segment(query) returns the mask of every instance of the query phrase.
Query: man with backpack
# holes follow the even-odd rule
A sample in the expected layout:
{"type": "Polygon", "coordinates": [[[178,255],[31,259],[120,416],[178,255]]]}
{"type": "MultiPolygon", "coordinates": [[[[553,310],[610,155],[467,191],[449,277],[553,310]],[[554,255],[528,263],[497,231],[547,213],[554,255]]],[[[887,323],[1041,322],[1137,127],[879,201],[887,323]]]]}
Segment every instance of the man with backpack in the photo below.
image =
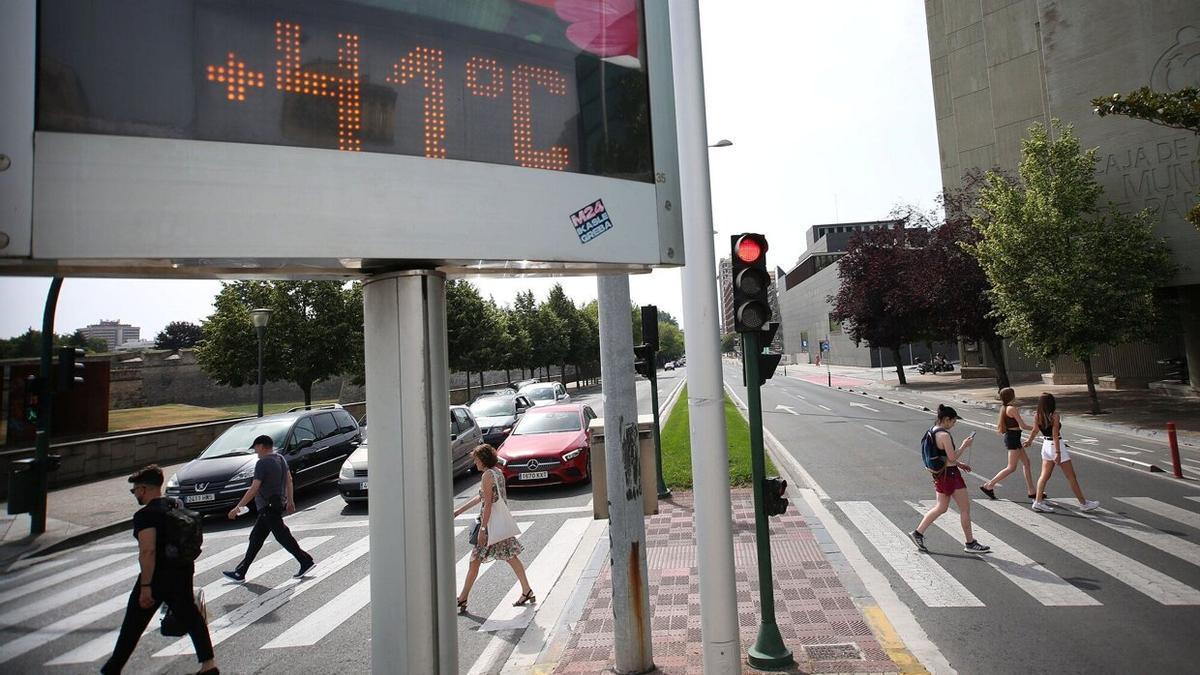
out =
{"type": "Polygon", "coordinates": [[[293,480],[284,457],[275,453],[271,436],[259,435],[251,445],[258,455],[251,486],[239,502],[228,514],[229,519],[235,519],[241,510],[253,499],[257,510],[257,518],[249,537],[248,549],[243,559],[235,569],[223,572],[225,576],[236,581],[243,581],[248,570],[264,543],[268,532],[272,533],[279,544],[296,558],[300,565],[299,571],[293,577],[300,578],[312,568],[315,562],[311,555],[303,551],[283,520],[285,514],[292,514],[295,510],[293,495],[293,480]]]}
{"type": "Polygon", "coordinates": [[[162,494],[163,472],[157,465],[149,465],[128,478],[132,486],[130,492],[142,507],[133,516],[134,536],[138,542],[140,570],[135,587],[131,594],[113,654],[101,669],[101,673],[119,673],[125,665],[154,614],[163,603],[190,637],[201,665],[200,675],[219,675],[207,625],[193,597],[194,562],[199,555],[202,542],[202,520],[199,514],[185,508],[179,500],[164,498],[162,494]]]}
{"type": "Polygon", "coordinates": [[[927,529],[948,509],[952,499],[958,506],[960,522],[965,538],[964,551],[968,553],[989,553],[991,548],[976,541],[972,532],[970,513],[970,501],[961,471],[971,472],[971,468],[961,459],[973,442],[974,432],[956,449],[950,431],[960,418],[951,406],[939,405],[937,413],[937,423],[924,434],[921,445],[922,459],[926,469],[930,472],[935,491],[936,503],[924,516],[919,525],[909,536],[920,552],[928,552],[924,536],[927,529]]]}

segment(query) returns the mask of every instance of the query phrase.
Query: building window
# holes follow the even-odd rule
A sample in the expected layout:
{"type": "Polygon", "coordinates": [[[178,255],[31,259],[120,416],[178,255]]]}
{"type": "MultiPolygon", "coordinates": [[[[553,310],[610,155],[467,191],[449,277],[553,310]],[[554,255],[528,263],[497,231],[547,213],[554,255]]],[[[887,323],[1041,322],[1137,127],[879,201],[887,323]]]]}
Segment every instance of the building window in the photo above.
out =
{"type": "Polygon", "coordinates": [[[837,321],[830,315],[828,319],[828,325],[829,333],[842,333],[842,327],[841,322],[837,321]]]}

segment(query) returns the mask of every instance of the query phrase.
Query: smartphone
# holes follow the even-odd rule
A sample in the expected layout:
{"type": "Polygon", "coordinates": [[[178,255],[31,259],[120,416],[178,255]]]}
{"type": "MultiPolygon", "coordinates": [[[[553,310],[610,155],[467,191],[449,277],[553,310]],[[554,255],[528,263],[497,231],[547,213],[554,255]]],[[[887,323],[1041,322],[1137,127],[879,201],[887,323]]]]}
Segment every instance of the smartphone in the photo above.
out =
{"type": "Polygon", "coordinates": [[[967,438],[967,440],[972,440],[976,435],[977,431],[972,431],[967,438]]]}

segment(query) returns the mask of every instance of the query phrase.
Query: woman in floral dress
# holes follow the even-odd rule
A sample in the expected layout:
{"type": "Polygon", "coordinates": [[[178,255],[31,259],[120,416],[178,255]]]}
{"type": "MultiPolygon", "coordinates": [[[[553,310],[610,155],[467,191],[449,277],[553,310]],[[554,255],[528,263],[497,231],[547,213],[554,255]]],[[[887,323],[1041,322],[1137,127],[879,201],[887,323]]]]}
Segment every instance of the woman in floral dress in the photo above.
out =
{"type": "Polygon", "coordinates": [[[472,451],[475,466],[483,474],[479,494],[453,512],[456,517],[478,503],[482,503],[477,542],[471,553],[470,562],[463,589],[456,600],[460,612],[465,612],[470,591],[475,581],[481,564],[490,560],[503,560],[511,566],[521,585],[523,593],[513,606],[520,606],[537,601],[527,578],[524,566],[518,556],[524,551],[516,536],[497,542],[489,542],[488,537],[488,526],[493,504],[506,497],[503,473],[497,467],[497,452],[491,445],[481,444],[472,451]]]}

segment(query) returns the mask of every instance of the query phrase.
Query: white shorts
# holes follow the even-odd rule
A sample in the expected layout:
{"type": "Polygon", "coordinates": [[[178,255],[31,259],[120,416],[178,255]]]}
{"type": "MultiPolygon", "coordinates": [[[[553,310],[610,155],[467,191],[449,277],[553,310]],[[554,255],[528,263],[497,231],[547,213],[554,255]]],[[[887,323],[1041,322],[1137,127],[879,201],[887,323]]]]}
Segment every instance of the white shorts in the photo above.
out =
{"type": "MultiPolygon", "coordinates": [[[[1055,461],[1055,448],[1052,439],[1044,439],[1041,452],[1042,459],[1046,461],[1055,461]]],[[[1066,462],[1071,460],[1068,446],[1065,440],[1060,438],[1061,462],[1066,462]]]]}

